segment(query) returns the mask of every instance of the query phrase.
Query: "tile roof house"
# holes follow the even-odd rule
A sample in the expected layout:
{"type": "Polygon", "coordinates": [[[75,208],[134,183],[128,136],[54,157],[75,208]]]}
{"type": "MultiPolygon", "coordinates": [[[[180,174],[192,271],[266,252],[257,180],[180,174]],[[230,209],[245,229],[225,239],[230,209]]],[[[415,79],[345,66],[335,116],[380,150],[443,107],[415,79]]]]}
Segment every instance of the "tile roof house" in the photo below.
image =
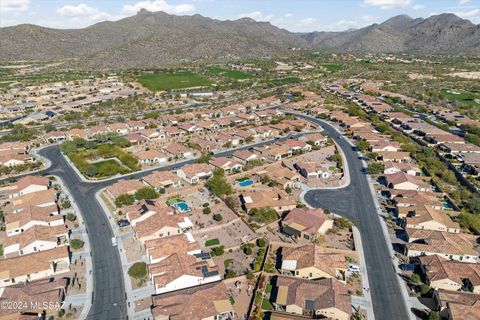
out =
{"type": "Polygon", "coordinates": [[[18,213],[24,210],[29,206],[42,207],[47,207],[55,205],[58,198],[58,192],[52,189],[48,189],[30,193],[28,193],[11,199],[9,204],[4,208],[6,213],[13,212],[18,213]]]}
{"type": "Polygon", "coordinates": [[[159,262],[163,260],[169,256],[176,253],[183,254],[193,255],[201,253],[201,249],[199,243],[195,241],[194,237],[189,232],[184,234],[171,236],[172,237],[167,237],[149,240],[145,242],[145,248],[147,257],[150,264],[159,262]]]}
{"type": "Polygon", "coordinates": [[[382,160],[382,161],[405,162],[411,162],[412,158],[411,160],[410,154],[409,152],[397,151],[381,151],[383,152],[378,152],[379,155],[382,160]]]}
{"type": "Polygon", "coordinates": [[[225,173],[229,174],[239,172],[242,170],[243,166],[242,164],[236,161],[226,157],[214,157],[208,162],[212,165],[217,168],[224,169],[225,173]]]}
{"type": "Polygon", "coordinates": [[[69,231],[64,225],[54,226],[48,226],[36,225],[23,232],[5,238],[3,245],[4,256],[7,258],[25,255],[33,253],[52,249],[69,244],[69,231]]]}
{"type": "Polygon", "coordinates": [[[157,263],[148,265],[148,269],[151,281],[154,285],[156,294],[159,294],[197,286],[221,280],[217,266],[212,266],[205,260],[201,257],[185,254],[175,253],[157,263]]]}
{"type": "Polygon", "coordinates": [[[18,213],[12,214],[7,214],[5,217],[5,227],[7,236],[12,236],[28,230],[34,226],[38,225],[49,226],[58,226],[64,224],[64,216],[59,214],[58,213],[58,207],[55,205],[44,207],[38,207],[30,205],[25,208],[25,209],[18,213]]]}
{"type": "Polygon", "coordinates": [[[281,190],[272,189],[270,190],[262,190],[246,191],[241,194],[241,198],[242,204],[244,208],[247,212],[255,208],[272,208],[279,214],[292,209],[296,207],[296,200],[290,197],[285,191],[281,190]]]}
{"type": "Polygon", "coordinates": [[[37,280],[62,274],[70,271],[70,255],[66,246],[62,246],[54,249],[39,252],[27,255],[15,257],[7,259],[0,259],[0,288],[9,286],[24,282],[37,280]]]}
{"type": "Polygon", "coordinates": [[[395,174],[384,175],[387,182],[387,186],[393,189],[400,190],[407,190],[428,191],[432,191],[431,185],[423,180],[419,177],[410,175],[403,172],[393,173],[395,174]]]}
{"type": "MultiPolygon", "coordinates": [[[[421,205],[427,205],[434,209],[439,210],[443,209],[443,203],[439,199],[444,196],[440,193],[428,192],[422,192],[414,190],[392,190],[387,191],[390,193],[390,197],[398,208],[406,207],[405,208],[418,206],[421,205]]],[[[398,217],[403,217],[402,215],[398,217]]]]}
{"type": "Polygon", "coordinates": [[[190,149],[183,145],[178,143],[173,143],[163,147],[165,151],[173,156],[181,158],[185,157],[189,157],[193,155],[192,151],[190,149]]]}
{"type": "Polygon", "coordinates": [[[352,251],[322,247],[315,244],[310,244],[300,247],[283,247],[281,251],[281,271],[283,275],[288,275],[308,279],[333,278],[342,281],[346,281],[349,264],[346,258],[349,257],[357,260],[356,254],[352,251]]]}
{"type": "Polygon", "coordinates": [[[170,171],[156,171],[143,178],[143,182],[148,186],[153,188],[158,191],[171,187],[177,188],[181,186],[181,178],[176,175],[170,171]]]}
{"type": "Polygon", "coordinates": [[[143,199],[133,204],[128,206],[127,206],[119,210],[126,216],[126,219],[130,221],[133,227],[138,223],[147,219],[153,215],[161,210],[169,214],[173,214],[173,210],[169,209],[165,204],[152,200],[145,200],[143,199]]]}
{"type": "Polygon", "coordinates": [[[235,151],[232,156],[235,159],[243,163],[247,163],[251,161],[255,160],[259,157],[257,155],[247,150],[242,150],[240,151],[235,151]]]}
{"type": "Polygon", "coordinates": [[[458,292],[448,291],[440,289],[434,292],[434,301],[437,305],[437,309],[440,310],[445,319],[452,320],[478,320],[480,312],[480,295],[466,292],[458,292]]]}
{"type": "Polygon", "coordinates": [[[319,208],[315,209],[303,208],[292,208],[283,219],[281,223],[282,227],[282,231],[293,237],[309,240],[313,240],[318,236],[324,234],[333,227],[333,219],[328,215],[324,213],[323,209],[319,208]]]}
{"type": "Polygon", "coordinates": [[[141,164],[160,164],[165,163],[169,160],[168,159],[169,156],[159,151],[154,149],[149,149],[151,150],[140,151],[136,152],[135,155],[138,159],[141,164]]]}
{"type": "Polygon", "coordinates": [[[13,150],[10,150],[6,151],[2,151],[0,154],[0,165],[3,166],[8,167],[12,167],[24,164],[33,160],[32,156],[26,153],[20,153],[17,151],[13,150]]]}
{"type": "Polygon", "coordinates": [[[184,214],[174,214],[170,208],[166,208],[157,211],[147,217],[147,218],[137,222],[133,227],[136,238],[143,243],[148,240],[177,235],[188,232],[193,228],[193,224],[189,218],[184,214]]]}
{"type": "Polygon", "coordinates": [[[417,229],[406,229],[409,242],[406,246],[407,248],[407,256],[412,257],[435,255],[448,259],[463,262],[480,263],[479,254],[474,245],[476,238],[462,233],[451,233],[436,231],[417,229]]]}
{"type": "Polygon", "coordinates": [[[340,320],[349,320],[352,313],[351,301],[351,297],[346,286],[337,280],[331,279],[311,280],[277,276],[274,290],[276,299],[273,304],[276,311],[291,314],[310,317],[321,317],[340,320]]]}
{"type": "Polygon", "coordinates": [[[38,314],[41,314],[45,309],[47,318],[56,315],[62,304],[66,295],[66,290],[68,279],[64,278],[48,279],[16,284],[5,288],[0,291],[0,300],[7,305],[17,306],[12,308],[0,308],[0,319],[11,319],[26,320],[21,315],[28,314],[33,314],[35,318],[31,320],[39,319],[38,314]],[[20,302],[29,302],[27,303],[18,303],[20,302]]]}
{"type": "Polygon", "coordinates": [[[436,255],[432,255],[430,256],[424,256],[419,258],[422,272],[432,288],[453,291],[469,291],[480,295],[480,264],[467,263],[454,261],[449,260],[436,255]]]}
{"type": "Polygon", "coordinates": [[[370,142],[370,151],[373,152],[398,152],[401,147],[401,145],[399,142],[387,140],[378,140],[380,141],[370,142]]]}
{"type": "Polygon", "coordinates": [[[409,213],[403,219],[403,223],[405,227],[413,229],[417,229],[437,231],[443,231],[453,233],[460,233],[461,229],[459,223],[452,220],[445,210],[442,211],[434,209],[430,206],[426,205],[420,205],[422,206],[409,207],[409,213]]]}
{"type": "Polygon", "coordinates": [[[9,198],[12,198],[35,192],[46,190],[50,187],[51,183],[49,179],[45,177],[37,176],[30,176],[30,175],[21,178],[17,181],[7,186],[6,188],[0,189],[0,193],[1,192],[7,193],[9,198]]]}
{"type": "Polygon", "coordinates": [[[195,163],[191,164],[187,164],[183,166],[177,170],[177,175],[186,181],[191,184],[198,184],[201,180],[205,180],[211,177],[213,173],[214,168],[212,165],[203,163],[195,163]]]}
{"type": "Polygon", "coordinates": [[[132,179],[130,180],[125,180],[123,179],[107,187],[106,188],[107,193],[114,199],[123,194],[129,194],[133,195],[136,191],[145,187],[145,185],[141,182],[137,180],[132,179]]]}
{"type": "Polygon", "coordinates": [[[421,169],[417,166],[413,164],[409,163],[402,163],[390,161],[386,161],[385,163],[384,161],[384,174],[392,174],[400,172],[403,172],[409,175],[414,176],[420,176],[421,174],[421,169]]]}
{"type": "Polygon", "coordinates": [[[215,319],[233,319],[235,316],[235,312],[230,300],[225,284],[221,281],[180,290],[151,297],[153,301],[152,313],[155,320],[182,320],[187,319],[192,320],[215,319]]]}

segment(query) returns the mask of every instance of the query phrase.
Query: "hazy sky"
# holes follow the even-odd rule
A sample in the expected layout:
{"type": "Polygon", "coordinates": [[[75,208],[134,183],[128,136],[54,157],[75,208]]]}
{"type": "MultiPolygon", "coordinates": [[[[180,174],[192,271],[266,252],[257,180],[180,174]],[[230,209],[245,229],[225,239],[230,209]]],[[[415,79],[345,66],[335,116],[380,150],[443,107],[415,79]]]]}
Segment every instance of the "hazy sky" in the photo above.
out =
{"type": "Polygon", "coordinates": [[[395,15],[402,14],[407,14],[413,17],[426,17],[436,14],[447,12],[454,13],[475,23],[480,25],[480,0],[147,0],[143,1],[127,0],[0,0],[0,26],[8,26],[24,23],[28,23],[57,28],[81,28],[105,20],[117,20],[134,14],[142,8],[152,11],[164,11],[171,14],[186,15],[199,14],[213,18],[225,20],[231,20],[243,17],[250,17],[256,20],[268,21],[277,26],[293,31],[305,31],[322,30],[335,31],[361,27],[377,22],[381,22],[395,15]]]}

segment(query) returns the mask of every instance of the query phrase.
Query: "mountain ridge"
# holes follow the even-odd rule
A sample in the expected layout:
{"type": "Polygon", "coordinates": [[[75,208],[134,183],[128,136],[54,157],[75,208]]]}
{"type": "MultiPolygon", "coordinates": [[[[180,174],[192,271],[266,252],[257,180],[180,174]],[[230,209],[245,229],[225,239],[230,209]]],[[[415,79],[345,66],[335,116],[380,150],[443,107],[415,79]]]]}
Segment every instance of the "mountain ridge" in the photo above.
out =
{"type": "Polygon", "coordinates": [[[0,28],[0,61],[23,60],[45,60],[78,59],[80,68],[131,68],[174,64],[181,60],[219,60],[224,59],[258,57],[262,55],[284,55],[291,47],[322,51],[336,51],[385,53],[424,53],[480,56],[480,26],[451,14],[442,14],[425,18],[412,18],[406,15],[398,15],[378,24],[373,24],[359,29],[336,32],[317,31],[304,33],[295,33],[277,27],[268,22],[259,22],[247,17],[235,20],[218,20],[202,16],[198,14],[190,16],[176,16],[161,12],[150,12],[142,9],[135,15],[116,21],[103,21],[81,29],[57,29],[28,24],[0,28]]]}

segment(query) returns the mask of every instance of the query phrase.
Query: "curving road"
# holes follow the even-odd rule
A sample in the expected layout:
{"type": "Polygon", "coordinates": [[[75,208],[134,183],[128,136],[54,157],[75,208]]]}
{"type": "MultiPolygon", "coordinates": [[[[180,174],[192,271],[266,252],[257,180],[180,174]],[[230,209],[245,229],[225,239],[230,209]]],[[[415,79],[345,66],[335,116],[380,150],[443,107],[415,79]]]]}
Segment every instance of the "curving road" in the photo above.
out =
{"type": "MultiPolygon", "coordinates": [[[[98,182],[83,181],[63,156],[58,145],[54,145],[42,149],[37,153],[42,157],[50,160],[51,166],[45,170],[36,174],[52,174],[61,178],[82,213],[88,234],[91,249],[93,268],[93,289],[92,306],[88,314],[87,319],[107,319],[118,320],[127,318],[126,296],[121,262],[118,248],[113,246],[111,240],[114,235],[108,219],[101,206],[96,199],[95,194],[100,190],[122,179],[134,178],[139,179],[154,171],[169,170],[196,161],[196,159],[189,160],[159,168],[154,168],[133,174],[98,182]]],[[[272,140],[253,144],[230,150],[217,153],[214,156],[229,156],[238,150],[247,149],[253,146],[261,146],[272,143],[272,140]]],[[[303,134],[292,134],[291,137],[297,137],[303,134]]],[[[275,141],[282,141],[288,137],[283,137],[275,141]]]]}
{"type": "MultiPolygon", "coordinates": [[[[295,114],[296,116],[321,125],[343,151],[347,160],[350,177],[350,185],[344,188],[332,190],[313,190],[306,193],[305,198],[310,206],[327,208],[354,221],[361,233],[374,311],[376,319],[402,320],[409,319],[409,313],[403,298],[392,262],[388,245],[385,240],[367,178],[363,171],[363,166],[356,153],[345,139],[341,138],[335,128],[323,121],[308,116],[295,114]]],[[[52,165],[45,172],[59,176],[64,182],[83,214],[92,250],[94,292],[92,306],[88,315],[88,319],[127,319],[126,297],[122,268],[118,248],[112,246],[111,239],[113,235],[108,219],[94,195],[98,191],[126,176],[99,182],[86,182],[81,179],[61,154],[58,146],[52,146],[40,150],[39,154],[51,161],[52,165]]],[[[171,169],[195,161],[189,160],[184,162],[128,175],[128,178],[141,178],[154,171],[171,169]]],[[[218,153],[214,156],[229,156],[237,149],[218,153]]],[[[255,145],[260,146],[272,142],[266,141],[255,145]]],[[[250,145],[238,149],[249,149],[250,145]]]]}
{"type": "Polygon", "coordinates": [[[385,240],[381,223],[379,219],[367,177],[364,171],[363,165],[357,153],[345,139],[340,137],[335,128],[324,121],[307,116],[296,114],[296,116],[313,122],[323,127],[325,132],[332,138],[343,151],[347,161],[350,178],[350,184],[345,188],[329,190],[310,190],[305,195],[305,201],[313,207],[327,208],[336,213],[346,217],[353,221],[360,231],[366,263],[375,318],[381,320],[387,319],[392,320],[405,320],[410,318],[408,309],[402,296],[396,272],[393,265],[389,245],[385,240]]]}

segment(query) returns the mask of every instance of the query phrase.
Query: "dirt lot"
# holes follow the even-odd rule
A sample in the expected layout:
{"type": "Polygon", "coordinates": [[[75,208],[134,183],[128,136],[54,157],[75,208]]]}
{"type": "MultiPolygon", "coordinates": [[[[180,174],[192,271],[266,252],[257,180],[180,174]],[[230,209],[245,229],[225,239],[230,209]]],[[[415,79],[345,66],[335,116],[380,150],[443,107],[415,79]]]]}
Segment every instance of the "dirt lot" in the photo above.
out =
{"type": "Polygon", "coordinates": [[[249,281],[243,276],[240,277],[224,280],[226,286],[230,297],[233,298],[234,302],[233,304],[235,312],[239,315],[240,319],[244,319],[248,309],[248,307],[253,296],[254,281],[249,281]]]}
{"type": "Polygon", "coordinates": [[[71,272],[70,271],[71,276],[70,283],[68,287],[68,294],[73,295],[87,292],[86,291],[86,282],[85,275],[86,269],[85,262],[85,258],[79,258],[74,260],[70,266],[71,272]]]}
{"type": "Polygon", "coordinates": [[[200,245],[204,248],[206,239],[207,240],[216,238],[220,240],[220,244],[225,246],[225,249],[234,248],[238,247],[241,243],[248,242],[257,237],[257,236],[247,225],[244,221],[238,218],[232,222],[211,227],[207,229],[198,230],[193,232],[194,237],[199,241],[200,245]]]}
{"type": "Polygon", "coordinates": [[[132,237],[130,237],[122,240],[123,242],[124,248],[126,252],[126,256],[129,263],[141,260],[142,256],[146,254],[143,247],[140,242],[140,241],[136,240],[132,237]]]}

